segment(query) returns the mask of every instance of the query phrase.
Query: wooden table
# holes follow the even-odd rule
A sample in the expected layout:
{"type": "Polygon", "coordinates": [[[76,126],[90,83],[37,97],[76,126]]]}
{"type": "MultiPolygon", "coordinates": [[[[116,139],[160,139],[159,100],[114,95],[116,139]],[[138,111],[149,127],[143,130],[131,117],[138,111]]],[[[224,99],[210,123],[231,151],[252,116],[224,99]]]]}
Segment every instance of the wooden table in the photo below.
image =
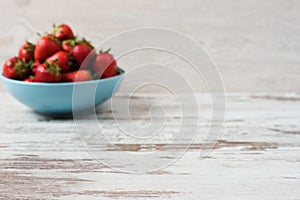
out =
{"type": "MultiPolygon", "coordinates": [[[[0,199],[126,199],[273,199],[300,199],[300,96],[296,94],[227,94],[226,111],[226,117],[223,130],[212,152],[204,159],[200,159],[200,152],[203,147],[195,141],[181,158],[168,167],[148,173],[133,174],[114,170],[93,159],[81,143],[72,118],[59,118],[42,116],[35,113],[17,102],[8,94],[0,91],[0,121],[1,125],[0,142],[0,199]]],[[[108,105],[105,104],[97,109],[99,118],[107,127],[115,125],[108,105]]],[[[149,95],[155,103],[167,99],[158,94],[137,95],[135,105],[141,107],[149,95]]],[[[125,145],[129,151],[139,152],[143,148],[138,144],[131,144],[127,141],[125,145]]],[[[199,102],[201,108],[206,109],[206,100],[199,102]]],[[[200,98],[206,99],[208,94],[198,94],[200,98]]],[[[116,97],[126,99],[123,94],[116,97]]],[[[114,151],[117,149],[107,148],[107,151],[114,151]]],[[[201,118],[208,119],[206,113],[201,118]]],[[[147,145],[142,147],[147,150],[147,145]]]]}

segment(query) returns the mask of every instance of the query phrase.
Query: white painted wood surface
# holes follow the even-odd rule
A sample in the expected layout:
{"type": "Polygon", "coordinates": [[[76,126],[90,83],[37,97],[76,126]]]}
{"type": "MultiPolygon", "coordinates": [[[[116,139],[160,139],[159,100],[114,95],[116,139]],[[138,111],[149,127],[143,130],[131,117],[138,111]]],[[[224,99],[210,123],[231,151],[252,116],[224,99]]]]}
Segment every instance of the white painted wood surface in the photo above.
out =
{"type": "MultiPolygon", "coordinates": [[[[66,118],[45,117],[34,113],[14,100],[8,93],[0,92],[0,115],[0,199],[149,199],[265,199],[299,199],[300,193],[300,96],[295,94],[227,94],[226,118],[223,131],[213,151],[204,159],[199,159],[201,145],[196,141],[186,153],[181,158],[171,165],[163,169],[149,173],[139,174],[133,174],[116,171],[94,160],[81,144],[72,119],[66,118]]],[[[102,124],[113,127],[114,123],[109,105],[105,104],[98,108],[98,116],[102,124]]],[[[160,94],[141,94],[135,98],[137,108],[142,109],[146,97],[151,97],[154,103],[169,100],[160,94]]],[[[200,106],[203,110],[202,119],[208,120],[207,94],[199,94],[200,106]]],[[[139,152],[142,147],[138,144],[130,144],[127,140],[126,149],[133,152],[139,152]]],[[[115,98],[121,101],[126,101],[126,95],[120,95],[115,98]]],[[[147,150],[148,146],[144,144],[143,148],[147,150]]],[[[107,152],[115,149],[108,148],[107,152]]],[[[107,135],[111,130],[107,129],[107,135]]]]}

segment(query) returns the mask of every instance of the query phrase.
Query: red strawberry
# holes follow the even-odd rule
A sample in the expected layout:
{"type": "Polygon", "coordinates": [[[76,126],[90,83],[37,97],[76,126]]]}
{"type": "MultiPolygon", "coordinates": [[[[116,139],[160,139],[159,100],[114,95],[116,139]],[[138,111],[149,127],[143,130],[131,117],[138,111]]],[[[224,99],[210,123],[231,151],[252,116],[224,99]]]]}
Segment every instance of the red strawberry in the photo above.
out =
{"type": "Polygon", "coordinates": [[[71,67],[71,63],[69,57],[69,56],[66,52],[62,51],[59,51],[57,52],[47,59],[46,62],[51,63],[56,63],[61,69],[61,71],[62,73],[67,72],[69,71],[71,67]]]}
{"type": "Polygon", "coordinates": [[[71,51],[72,52],[70,52],[74,59],[77,63],[80,66],[83,62],[84,60],[92,50],[92,48],[90,46],[81,44],[79,44],[75,46],[71,51]]]}
{"type": "Polygon", "coordinates": [[[26,42],[20,49],[18,55],[18,57],[21,61],[25,62],[29,62],[27,61],[33,60],[34,49],[35,47],[32,43],[28,42],[26,42]]]}
{"type": "Polygon", "coordinates": [[[84,38],[80,39],[79,38],[74,36],[73,38],[68,40],[64,40],[62,43],[62,49],[65,51],[70,52],[75,46],[79,44],[84,45],[90,46],[93,50],[94,48],[89,41],[84,38]]]}
{"type": "Polygon", "coordinates": [[[35,77],[31,76],[25,79],[24,78],[24,82],[35,82],[34,78],[35,77]]]}
{"type": "Polygon", "coordinates": [[[90,72],[87,70],[80,70],[76,71],[63,74],[62,75],[62,81],[65,82],[75,82],[88,81],[92,79],[91,76],[90,72]]]}
{"type": "Polygon", "coordinates": [[[30,65],[27,63],[23,63],[18,57],[14,57],[9,59],[4,63],[3,70],[3,75],[8,78],[15,79],[23,79],[29,74],[30,70],[30,65]]]}
{"type": "Polygon", "coordinates": [[[81,40],[77,40],[77,43],[80,44],[89,46],[93,49],[94,49],[93,44],[92,46],[91,41],[90,43],[87,39],[83,38],[81,40]]]}
{"type": "Polygon", "coordinates": [[[117,74],[117,68],[116,66],[117,64],[112,54],[108,53],[108,51],[107,51],[103,53],[100,52],[96,57],[93,64],[93,67],[95,71],[99,78],[105,78],[113,76],[117,74]]]}
{"type": "Polygon", "coordinates": [[[47,34],[49,35],[42,36],[37,42],[34,52],[34,56],[35,60],[39,61],[40,63],[44,62],[47,58],[55,53],[60,50],[60,45],[58,41],[51,35],[47,34]]]}
{"type": "Polygon", "coordinates": [[[62,25],[54,25],[53,35],[60,40],[67,40],[73,38],[73,36],[74,36],[72,31],[70,27],[69,26],[65,24],[60,24],[62,25]]]}
{"type": "Polygon", "coordinates": [[[59,66],[57,64],[49,63],[46,62],[45,64],[40,64],[36,69],[35,78],[35,82],[59,82],[61,79],[61,70],[59,66]]]}
{"type": "Polygon", "coordinates": [[[36,72],[37,67],[41,64],[40,62],[36,61],[32,64],[31,69],[33,74],[37,73],[36,72]]]}
{"type": "Polygon", "coordinates": [[[62,42],[62,49],[67,52],[70,52],[73,47],[77,44],[76,41],[77,40],[71,39],[70,40],[66,40],[62,42]]]}

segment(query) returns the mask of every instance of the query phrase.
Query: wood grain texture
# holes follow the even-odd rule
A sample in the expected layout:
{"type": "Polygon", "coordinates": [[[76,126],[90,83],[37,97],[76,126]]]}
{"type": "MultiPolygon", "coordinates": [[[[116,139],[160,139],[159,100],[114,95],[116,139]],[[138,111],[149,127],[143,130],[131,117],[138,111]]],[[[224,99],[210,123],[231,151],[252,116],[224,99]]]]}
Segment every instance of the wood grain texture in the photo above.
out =
{"type": "MultiPolygon", "coordinates": [[[[134,174],[117,171],[93,159],[81,144],[74,122],[71,118],[63,117],[49,117],[38,115],[15,101],[6,93],[0,93],[0,124],[1,128],[0,137],[0,199],[120,199],[255,199],[299,199],[300,176],[299,172],[300,166],[300,96],[295,94],[227,94],[226,117],[223,131],[212,151],[205,159],[200,159],[200,151],[205,147],[196,140],[182,157],[170,166],[153,172],[138,174],[134,174]]],[[[134,97],[136,103],[132,105],[139,110],[147,105],[147,98],[157,103],[166,101],[170,101],[169,108],[177,119],[172,100],[161,94],[140,94],[134,97]]],[[[115,138],[124,151],[137,152],[147,149],[153,151],[162,144],[140,145],[134,139],[125,141],[115,138]]],[[[107,103],[97,108],[98,116],[103,126],[114,127],[115,122],[112,117],[111,108],[107,103]]],[[[209,121],[208,103],[208,94],[198,94],[200,100],[199,107],[203,109],[201,118],[209,121]]],[[[126,95],[119,94],[115,97],[120,101],[127,101],[126,95]]],[[[105,151],[110,152],[119,151],[108,146],[105,151]]],[[[107,129],[107,134],[115,135],[114,129],[107,129]]],[[[178,144],[173,147],[179,149],[183,146],[178,144]]],[[[136,121],[147,120],[137,117],[136,121]]],[[[207,125],[203,124],[200,129],[205,129],[207,125]]],[[[172,128],[177,129],[175,121],[172,128]]],[[[191,123],[197,118],[192,116],[191,123]]],[[[170,161],[176,159],[169,156],[170,161]]],[[[168,117],[173,118],[171,113],[168,117]]]]}
{"type": "MultiPolygon", "coordinates": [[[[66,22],[71,24],[76,32],[89,38],[96,44],[120,32],[139,27],[159,27],[177,30],[193,38],[205,47],[218,66],[223,77],[226,90],[230,92],[300,92],[300,81],[299,77],[300,73],[300,54],[300,30],[299,26],[300,20],[300,2],[296,0],[273,0],[269,1],[249,0],[227,0],[223,2],[202,0],[186,0],[183,6],[182,1],[156,0],[149,2],[133,0],[124,1],[120,0],[105,1],[101,0],[74,1],[70,0],[62,1],[54,0],[50,2],[43,0],[22,0],[8,1],[2,0],[0,8],[0,25],[2,29],[0,36],[0,64],[7,58],[16,54],[19,46],[27,39],[37,32],[49,30],[53,22],[66,22]]],[[[141,56],[136,56],[132,59],[125,59],[121,63],[125,69],[132,69],[138,61],[145,62],[146,52],[141,56]]],[[[189,71],[189,68],[176,63],[174,67],[185,69],[182,71],[189,71]]],[[[206,91],[204,85],[199,84],[198,91],[206,91]]],[[[160,56],[154,54],[152,60],[160,56]]],[[[127,46],[126,41],[120,45],[127,46]]]]}

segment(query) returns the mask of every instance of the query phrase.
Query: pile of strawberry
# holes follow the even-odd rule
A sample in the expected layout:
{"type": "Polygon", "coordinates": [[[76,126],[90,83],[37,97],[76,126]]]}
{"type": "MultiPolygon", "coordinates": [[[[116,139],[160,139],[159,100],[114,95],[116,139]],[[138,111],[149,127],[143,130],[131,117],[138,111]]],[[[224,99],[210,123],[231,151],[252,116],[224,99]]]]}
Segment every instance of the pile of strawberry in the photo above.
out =
{"type": "Polygon", "coordinates": [[[65,24],[54,25],[52,34],[46,34],[40,37],[37,42],[33,44],[27,41],[19,50],[18,56],[8,59],[4,64],[3,71],[3,75],[8,78],[18,80],[29,82],[44,82],[51,83],[64,82],[87,81],[95,79],[106,78],[117,75],[119,72],[116,61],[109,51],[96,53],[93,46],[86,39],[75,36],[71,28],[65,24]]]}

